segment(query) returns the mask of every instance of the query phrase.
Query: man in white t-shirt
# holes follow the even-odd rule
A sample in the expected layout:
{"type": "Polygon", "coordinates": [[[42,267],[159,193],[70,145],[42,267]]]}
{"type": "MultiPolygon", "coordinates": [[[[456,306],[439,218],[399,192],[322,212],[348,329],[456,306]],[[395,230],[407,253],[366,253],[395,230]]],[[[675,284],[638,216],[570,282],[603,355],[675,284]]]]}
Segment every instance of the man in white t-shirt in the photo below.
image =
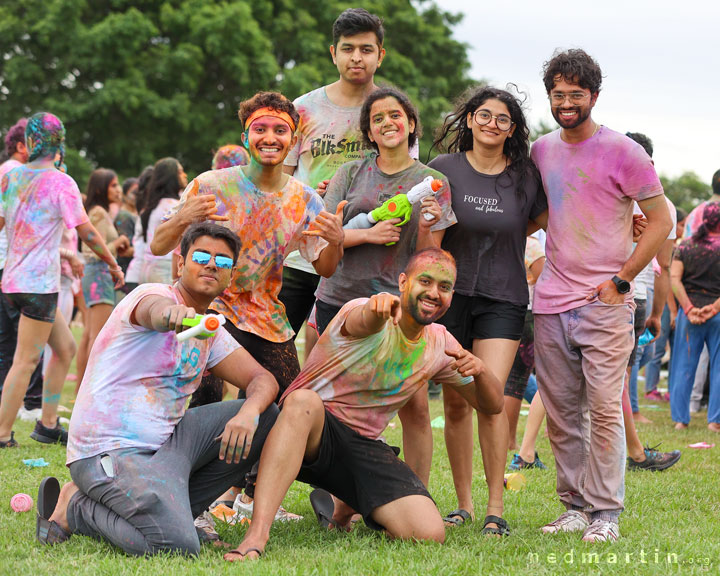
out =
{"type": "Polygon", "coordinates": [[[197,555],[201,544],[192,520],[216,498],[243,477],[259,457],[265,439],[278,413],[273,401],[279,388],[275,379],[221,327],[213,338],[178,341],[175,333],[183,329],[182,320],[205,312],[209,304],[228,286],[239,251],[239,241],[233,232],[210,223],[194,225],[185,233],[181,245],[180,279],[175,285],[145,284],[134,290],[116,307],[95,342],[71,420],[66,461],[73,479],[60,490],[56,478],[44,478],[39,490],[37,538],[48,545],[65,541],[74,533],[107,540],[131,554],[147,555],[165,551],[197,555]],[[188,399],[200,384],[205,369],[247,392],[247,399],[212,404],[185,411],[188,399]]]}
{"type": "MultiPolygon", "coordinates": [[[[340,166],[350,161],[362,159],[374,152],[364,144],[360,127],[360,111],[365,98],[378,87],[374,84],[374,75],[386,55],[383,47],[384,31],[380,18],[360,8],[351,8],[340,14],[333,25],[333,44],[329,50],[339,73],[337,81],[300,96],[294,102],[300,116],[298,128],[298,141],[285,160],[285,171],[313,188],[330,180],[340,166]]],[[[285,306],[287,315],[293,329],[297,333],[310,312],[314,302],[319,277],[311,265],[296,251],[289,254],[285,261],[280,299],[285,306]]]]}

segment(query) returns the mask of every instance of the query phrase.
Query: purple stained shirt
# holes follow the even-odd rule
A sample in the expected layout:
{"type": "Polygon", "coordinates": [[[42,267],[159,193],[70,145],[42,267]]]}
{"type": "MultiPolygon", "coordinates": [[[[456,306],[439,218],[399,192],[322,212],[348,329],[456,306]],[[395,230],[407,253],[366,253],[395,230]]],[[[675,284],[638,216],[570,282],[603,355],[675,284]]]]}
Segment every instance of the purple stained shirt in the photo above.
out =
{"type": "Polygon", "coordinates": [[[6,293],[22,293],[49,294],[59,292],[61,267],[59,251],[63,228],[74,228],[88,221],[77,184],[71,177],[53,168],[37,169],[23,164],[4,176],[0,184],[0,214],[5,220],[9,247],[2,282],[2,290],[6,293]]]}
{"type": "MultiPolygon", "coordinates": [[[[558,130],[542,137],[533,145],[531,154],[541,174],[548,201],[549,215],[546,246],[546,264],[534,290],[533,313],[554,314],[564,312],[587,304],[586,296],[600,284],[618,273],[632,252],[632,224],[633,202],[663,195],[663,190],[651,160],[642,147],[624,135],[602,126],[594,136],[578,144],[570,144],[563,141],[558,130]]],[[[626,296],[626,302],[632,302],[632,290],[626,296]]]]}

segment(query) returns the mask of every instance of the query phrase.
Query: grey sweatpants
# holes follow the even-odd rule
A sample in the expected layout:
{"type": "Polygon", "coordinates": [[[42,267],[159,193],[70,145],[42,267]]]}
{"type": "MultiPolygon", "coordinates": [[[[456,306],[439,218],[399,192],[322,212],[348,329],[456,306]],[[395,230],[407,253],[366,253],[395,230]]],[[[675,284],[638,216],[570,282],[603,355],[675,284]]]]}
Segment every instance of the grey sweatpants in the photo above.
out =
{"type": "Polygon", "coordinates": [[[201,548],[193,520],[232,485],[242,485],[245,475],[259,458],[266,438],[279,412],[274,403],[261,415],[248,458],[237,464],[218,460],[220,442],[215,440],[222,433],[227,422],[238,412],[244,401],[237,400],[212,404],[188,410],[169,439],[157,451],[137,449],[120,449],[70,463],[71,477],[80,490],[71,499],[66,513],[71,532],[109,541],[129,554],[142,555],[167,551],[196,555],[201,548]],[[100,460],[105,456],[110,457],[103,467],[100,460]]]}

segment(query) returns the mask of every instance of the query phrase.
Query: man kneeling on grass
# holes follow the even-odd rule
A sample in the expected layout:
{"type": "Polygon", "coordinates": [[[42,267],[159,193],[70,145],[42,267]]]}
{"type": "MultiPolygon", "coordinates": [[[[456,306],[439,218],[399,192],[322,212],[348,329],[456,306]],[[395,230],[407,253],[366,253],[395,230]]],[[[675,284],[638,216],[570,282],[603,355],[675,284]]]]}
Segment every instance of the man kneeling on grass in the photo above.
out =
{"type": "Polygon", "coordinates": [[[191,226],[182,239],[178,282],[173,286],[147,283],[135,289],[116,307],[94,344],[70,423],[67,461],[73,481],[60,488],[56,478],[45,478],[39,489],[37,539],[46,544],[60,543],[75,533],[108,540],[129,554],[144,555],[166,551],[197,555],[201,544],[192,520],[229,487],[239,482],[258,459],[266,437],[278,413],[273,401],[278,390],[277,382],[221,327],[213,338],[178,341],[175,334],[183,329],[182,320],[202,312],[228,286],[240,246],[236,234],[214,223],[191,226]],[[213,374],[247,391],[247,399],[212,404],[185,411],[186,402],[198,387],[206,367],[213,374]]]}
{"type": "Polygon", "coordinates": [[[450,306],[456,274],[454,258],[442,249],[430,248],[415,254],[399,278],[400,297],[386,293],[349,301],[333,319],[312,352],[303,370],[281,398],[281,413],[267,441],[260,461],[252,522],[241,545],[224,556],[229,561],[259,558],[266,545],[274,515],[294,479],[325,489],[336,497],[335,505],[329,497],[324,508],[313,502],[318,518],[338,528],[346,529],[355,510],[360,513],[369,527],[384,531],[392,538],[444,541],[444,525],[440,514],[424,485],[405,463],[399,460],[391,447],[377,439],[395,414],[428,379],[455,387],[476,409],[498,414],[503,408],[502,387],[481,360],[462,348],[443,326],[434,323],[450,306]]]}

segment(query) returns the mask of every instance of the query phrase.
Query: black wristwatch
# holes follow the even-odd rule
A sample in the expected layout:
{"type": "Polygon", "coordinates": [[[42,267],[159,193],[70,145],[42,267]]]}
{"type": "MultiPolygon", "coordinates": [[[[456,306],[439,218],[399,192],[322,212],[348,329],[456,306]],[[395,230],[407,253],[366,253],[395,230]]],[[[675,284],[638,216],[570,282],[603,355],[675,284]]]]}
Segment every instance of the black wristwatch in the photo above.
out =
{"type": "Polygon", "coordinates": [[[616,275],[611,278],[616,287],[618,293],[623,294],[627,294],[631,290],[631,286],[630,282],[626,281],[616,275]]]}

